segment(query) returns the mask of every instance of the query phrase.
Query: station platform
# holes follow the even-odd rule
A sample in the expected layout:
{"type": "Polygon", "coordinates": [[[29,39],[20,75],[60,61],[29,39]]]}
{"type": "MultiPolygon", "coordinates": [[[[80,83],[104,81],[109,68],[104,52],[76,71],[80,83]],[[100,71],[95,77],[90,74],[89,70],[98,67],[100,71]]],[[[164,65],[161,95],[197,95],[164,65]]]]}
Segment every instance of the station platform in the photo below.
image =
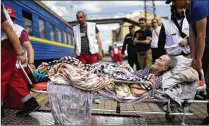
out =
{"type": "MultiPolygon", "coordinates": [[[[94,119],[94,123],[98,125],[129,125],[127,124],[134,125],[180,125],[181,123],[182,116],[176,116],[175,120],[171,123],[169,122],[165,119],[165,115],[146,115],[135,113],[116,113],[115,111],[109,112],[96,111],[92,111],[92,116],[94,119]]],[[[54,125],[54,121],[51,113],[49,107],[48,101],[48,97],[46,94],[34,93],[33,92],[33,96],[36,97],[37,101],[40,103],[41,107],[38,111],[32,113],[31,112],[29,116],[20,118],[15,116],[15,114],[17,110],[6,109],[4,110],[5,114],[5,117],[1,119],[1,124],[4,125],[54,125]]],[[[192,104],[189,108],[189,110],[195,113],[194,115],[186,117],[185,123],[191,125],[196,125],[200,124],[207,115],[207,113],[206,104],[192,104]]],[[[151,111],[149,112],[158,111],[163,111],[159,106],[154,103],[141,103],[133,105],[127,104],[121,104],[121,110],[134,111],[151,111]]],[[[114,101],[110,100],[100,100],[100,104],[94,104],[93,102],[93,109],[107,109],[116,110],[116,105],[118,104],[114,101]]]]}

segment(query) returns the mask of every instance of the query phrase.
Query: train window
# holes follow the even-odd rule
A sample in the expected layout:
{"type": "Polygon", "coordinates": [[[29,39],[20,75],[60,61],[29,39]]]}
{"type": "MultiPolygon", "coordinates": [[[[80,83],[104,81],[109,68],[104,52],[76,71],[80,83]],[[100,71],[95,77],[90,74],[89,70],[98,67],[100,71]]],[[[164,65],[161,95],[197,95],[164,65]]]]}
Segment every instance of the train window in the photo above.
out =
{"type": "Polygon", "coordinates": [[[67,44],[67,34],[68,33],[64,32],[64,43],[67,44]]]}
{"type": "Polygon", "coordinates": [[[67,44],[71,45],[72,43],[71,44],[72,40],[72,39],[69,33],[67,33],[67,44]]]}
{"type": "Polygon", "coordinates": [[[29,35],[33,35],[33,27],[32,18],[32,14],[24,10],[22,10],[22,12],[24,23],[24,27],[26,31],[27,31],[29,35]]]}
{"type": "Polygon", "coordinates": [[[54,25],[50,24],[50,33],[51,41],[55,41],[55,29],[54,25]]]}
{"type": "Polygon", "coordinates": [[[45,22],[41,19],[39,19],[39,26],[40,38],[46,39],[44,38],[46,38],[45,27],[45,22]]]}
{"type": "Polygon", "coordinates": [[[62,42],[62,36],[61,29],[58,28],[58,41],[61,42],[62,42]]]}

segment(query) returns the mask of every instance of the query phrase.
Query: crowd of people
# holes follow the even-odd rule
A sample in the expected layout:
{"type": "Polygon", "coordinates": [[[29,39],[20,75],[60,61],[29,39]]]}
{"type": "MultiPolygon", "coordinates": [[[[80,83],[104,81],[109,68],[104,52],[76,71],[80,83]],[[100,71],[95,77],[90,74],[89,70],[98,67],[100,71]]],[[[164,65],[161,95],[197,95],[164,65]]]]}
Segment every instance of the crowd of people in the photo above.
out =
{"type": "MultiPolygon", "coordinates": [[[[177,56],[182,55],[187,58],[192,58],[192,67],[200,73],[202,68],[206,76],[209,71],[208,67],[209,63],[209,1],[187,0],[166,0],[166,5],[172,2],[171,9],[171,17],[159,27],[159,21],[155,18],[151,21],[152,25],[151,29],[147,27],[147,22],[145,18],[139,18],[139,24],[140,30],[135,31],[135,26],[131,25],[129,28],[130,33],[125,36],[123,48],[119,49],[115,44],[112,53],[113,59],[120,65],[122,61],[120,54],[124,54],[127,45],[128,58],[128,62],[132,68],[135,63],[137,71],[146,67],[161,66],[155,62],[164,62],[164,58],[158,58],[165,54],[172,56],[177,56]]],[[[34,62],[34,52],[27,33],[24,28],[14,23],[16,17],[14,9],[10,7],[5,7],[1,4],[1,57],[2,57],[1,64],[1,105],[3,106],[5,101],[13,102],[11,99],[15,99],[15,103],[9,103],[11,104],[22,103],[22,110],[15,115],[20,116],[24,116],[40,108],[40,106],[34,97],[30,93],[27,84],[28,83],[23,74],[16,65],[17,61],[21,61],[23,63],[28,63],[32,69],[35,69],[34,62]]],[[[102,47],[101,41],[99,35],[99,31],[95,23],[89,22],[86,21],[86,13],[80,11],[75,14],[79,25],[74,26],[73,29],[75,44],[74,53],[74,57],[78,58],[83,64],[92,64],[97,62],[103,58],[102,47]]],[[[209,117],[207,117],[202,124],[208,124],[209,117]]],[[[137,85],[132,85],[133,90],[139,86],[137,85]]],[[[3,110],[1,112],[2,116],[4,115],[3,110]]],[[[98,99],[94,102],[99,103],[98,99]]],[[[134,93],[137,95],[137,91],[134,93]]],[[[207,84],[209,88],[208,81],[207,84]]]]}

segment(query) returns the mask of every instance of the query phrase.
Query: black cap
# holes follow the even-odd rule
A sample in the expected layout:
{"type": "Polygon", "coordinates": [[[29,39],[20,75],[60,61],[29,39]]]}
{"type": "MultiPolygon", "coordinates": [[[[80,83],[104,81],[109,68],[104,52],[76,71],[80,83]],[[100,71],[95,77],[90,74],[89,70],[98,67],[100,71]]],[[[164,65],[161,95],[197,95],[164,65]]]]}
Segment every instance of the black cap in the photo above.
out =
{"type": "Polygon", "coordinates": [[[164,3],[169,4],[173,1],[171,0],[165,0],[167,1],[164,3]]]}
{"type": "Polygon", "coordinates": [[[131,29],[136,27],[133,25],[132,25],[128,27],[131,28],[131,29]]]}

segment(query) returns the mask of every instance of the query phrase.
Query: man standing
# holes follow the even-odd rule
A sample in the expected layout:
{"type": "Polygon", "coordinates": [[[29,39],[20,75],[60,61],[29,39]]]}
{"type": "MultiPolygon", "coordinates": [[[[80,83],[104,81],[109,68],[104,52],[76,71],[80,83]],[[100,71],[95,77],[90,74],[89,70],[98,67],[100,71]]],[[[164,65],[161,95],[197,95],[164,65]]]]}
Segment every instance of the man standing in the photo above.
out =
{"type": "MultiPolygon", "coordinates": [[[[202,69],[202,67],[206,77],[207,91],[207,96],[209,99],[209,88],[208,90],[209,84],[209,78],[208,80],[209,74],[209,28],[209,1],[207,0],[168,0],[165,2],[168,4],[172,2],[173,1],[173,4],[178,8],[187,8],[187,18],[190,24],[190,42],[191,54],[193,61],[192,65],[199,73],[202,69]]],[[[209,116],[207,116],[204,120],[202,124],[206,125],[209,124],[209,116]]],[[[208,113],[209,115],[209,104],[207,104],[208,113]]]]}
{"type": "MultiPolygon", "coordinates": [[[[26,59],[23,52],[19,39],[15,32],[16,30],[14,25],[4,7],[2,3],[1,5],[1,105],[3,105],[3,101],[5,96],[6,90],[7,85],[10,79],[13,75],[13,73],[16,69],[15,67],[16,60],[20,60],[23,63],[25,63],[26,59]],[[2,46],[5,44],[6,44],[9,43],[12,45],[12,48],[8,49],[9,48],[2,46]]],[[[1,111],[1,115],[3,116],[4,115],[3,111],[1,111]]]]}
{"type": "Polygon", "coordinates": [[[136,30],[134,41],[134,45],[138,46],[137,47],[137,56],[138,62],[140,66],[140,69],[142,69],[146,67],[151,67],[152,63],[152,56],[150,47],[150,43],[152,34],[151,30],[146,28],[146,19],[144,18],[140,18],[139,21],[139,25],[141,29],[137,31],[136,30]]]}
{"type": "Polygon", "coordinates": [[[186,18],[184,13],[185,9],[183,8],[179,9],[174,6],[176,5],[171,5],[171,18],[167,21],[162,24],[160,32],[158,45],[159,51],[161,54],[162,55],[165,53],[171,55],[177,56],[178,55],[182,55],[186,57],[189,57],[190,55],[190,48],[188,43],[189,31],[189,24],[186,18]]]}
{"type": "Polygon", "coordinates": [[[78,58],[82,63],[87,64],[92,64],[98,62],[98,58],[101,59],[102,59],[103,55],[102,54],[102,46],[100,38],[98,33],[99,33],[95,23],[91,23],[86,21],[86,16],[84,12],[80,11],[76,13],[77,22],[78,20],[79,24],[73,27],[75,43],[74,54],[74,56],[78,58]]]}
{"type": "Polygon", "coordinates": [[[159,22],[158,21],[155,17],[154,20],[153,18],[151,22],[152,24],[152,31],[151,29],[152,33],[152,39],[151,43],[152,57],[152,62],[154,65],[155,60],[159,57],[158,44],[159,35],[160,31],[160,27],[158,25],[159,22]]]}
{"type": "MultiPolygon", "coordinates": [[[[78,58],[83,64],[92,64],[98,62],[98,58],[101,59],[103,58],[102,50],[102,46],[101,41],[99,36],[99,32],[97,28],[95,23],[87,22],[85,13],[81,11],[79,11],[78,13],[77,11],[76,17],[79,24],[73,27],[74,37],[75,41],[74,56],[78,58]]],[[[97,99],[95,99],[94,102],[99,104],[101,102],[97,99]]]]}
{"type": "Polygon", "coordinates": [[[126,51],[126,46],[128,46],[127,49],[128,57],[128,61],[129,65],[133,68],[134,64],[136,65],[136,69],[139,70],[139,64],[137,60],[137,52],[136,47],[133,43],[133,41],[135,33],[135,27],[136,26],[132,25],[130,27],[129,25],[129,30],[130,34],[129,32],[125,37],[122,50],[122,54],[124,54],[125,49],[126,51]]]}

